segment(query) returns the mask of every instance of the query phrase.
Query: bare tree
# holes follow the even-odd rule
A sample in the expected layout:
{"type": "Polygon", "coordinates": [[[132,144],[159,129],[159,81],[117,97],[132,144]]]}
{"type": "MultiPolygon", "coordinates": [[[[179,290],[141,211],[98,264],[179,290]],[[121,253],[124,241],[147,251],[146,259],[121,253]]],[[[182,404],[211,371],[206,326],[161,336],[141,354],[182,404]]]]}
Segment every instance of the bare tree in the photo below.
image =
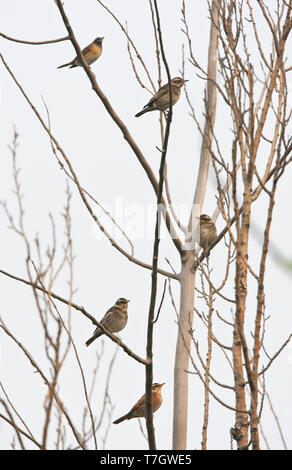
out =
{"type": "Polygon", "coordinates": [[[48,441],[49,430],[53,423],[55,428],[55,449],[64,449],[71,445],[68,441],[67,428],[71,430],[80,448],[86,449],[89,438],[93,438],[95,448],[97,448],[97,439],[96,434],[99,430],[107,413],[112,414],[112,406],[109,396],[109,381],[115,354],[108,372],[108,378],[104,393],[104,404],[99,418],[93,416],[90,401],[97,377],[98,367],[103,355],[103,347],[96,357],[97,362],[92,375],[91,391],[88,391],[83,368],[72,335],[72,299],[75,291],[74,284],[74,256],[71,226],[71,199],[72,195],[68,185],[66,187],[66,204],[62,214],[65,228],[65,244],[59,260],[57,233],[54,217],[49,213],[52,235],[52,244],[44,251],[38,234],[32,244],[26,231],[24,201],[20,178],[20,169],[17,164],[17,149],[19,145],[19,136],[15,130],[10,149],[12,156],[14,186],[18,209],[16,219],[10,211],[7,202],[2,202],[2,206],[6,214],[10,229],[24,241],[26,270],[29,281],[25,281],[31,287],[43,334],[43,341],[46,361],[50,368],[49,374],[23,343],[16,336],[8,327],[3,318],[0,319],[0,327],[3,332],[12,339],[15,344],[27,359],[47,386],[47,393],[43,396],[44,419],[41,438],[34,437],[31,431],[13,405],[13,397],[7,392],[3,383],[0,384],[4,396],[1,402],[8,416],[0,416],[15,429],[21,448],[25,450],[25,444],[21,437],[24,436],[40,449],[44,450],[51,447],[48,441]],[[82,430],[78,430],[60,396],[59,387],[60,377],[72,347],[79,370],[84,393],[85,402],[82,420],[82,430]],[[52,292],[54,285],[62,275],[64,270],[68,270],[68,298],[65,303],[68,311],[64,314],[55,303],[52,292]],[[19,427],[16,423],[14,414],[23,426],[19,427]]]}
{"type": "MultiPolygon", "coordinates": [[[[70,41],[96,97],[103,105],[105,111],[118,129],[143,170],[153,189],[157,206],[152,262],[148,263],[136,257],[133,243],[122,228],[118,228],[129,245],[128,250],[105,228],[97,214],[100,203],[84,186],[68,155],[51,129],[49,112],[45,121],[1,53],[2,63],[50,139],[52,154],[81,199],[84,208],[115,249],[133,263],[150,271],[152,276],[148,318],[146,358],[139,356],[115,335],[110,333],[84,308],[73,302],[73,256],[71,235],[70,190],[66,188],[67,202],[64,216],[67,240],[63,262],[55,269],[55,237],[48,264],[44,266],[37,240],[38,264],[33,261],[30,244],[23,225],[23,209],[17,168],[14,163],[13,172],[19,212],[19,225],[15,224],[6,204],[2,204],[11,226],[25,241],[27,279],[0,270],[2,274],[26,284],[32,288],[44,331],[47,359],[55,365],[52,377],[48,379],[26,349],[14,336],[2,320],[1,327],[13,339],[40,374],[49,388],[45,402],[46,417],[41,440],[36,440],[22,422],[24,429],[15,423],[12,405],[8,399],[2,402],[8,416],[0,415],[14,428],[20,448],[24,447],[22,436],[30,439],[40,448],[46,448],[53,405],[57,407],[59,418],[57,448],[65,447],[65,436],[62,430],[63,418],[71,429],[79,447],[85,448],[89,439],[98,448],[96,433],[105,415],[104,410],[97,424],[90,405],[90,395],[71,333],[71,309],[75,309],[88,318],[133,359],[145,367],[146,419],[149,449],[156,449],[152,409],[153,355],[153,330],[158,319],[166,290],[166,281],[161,302],[156,314],[158,275],[168,279],[170,297],[177,314],[177,338],[174,373],[173,449],[187,449],[188,394],[190,373],[194,372],[204,386],[202,449],[207,449],[208,428],[211,398],[234,414],[234,425],[229,433],[239,449],[260,449],[260,422],[266,393],[265,374],[291,339],[291,334],[273,355],[267,355],[264,341],[267,321],[265,299],[265,277],[271,227],[275,205],[275,197],[279,182],[291,160],[291,137],[288,133],[288,125],[291,115],[287,98],[287,74],[291,69],[286,57],[287,42],[292,26],[291,11],[292,1],[273,1],[270,7],[260,0],[255,7],[249,0],[213,0],[208,3],[210,29],[206,69],[200,64],[193,46],[195,40],[189,26],[189,19],[194,7],[181,0],[182,36],[185,42],[182,53],[182,77],[187,63],[193,73],[188,79],[205,80],[203,126],[185,84],[184,90],[195,131],[201,136],[201,151],[193,198],[189,203],[188,224],[184,225],[175,209],[168,178],[167,154],[172,130],[172,110],[171,73],[163,31],[165,20],[161,15],[158,0],[149,0],[149,13],[153,28],[159,88],[163,71],[167,77],[170,99],[168,114],[160,112],[159,119],[161,139],[159,178],[138,144],[102,89],[83,55],[62,0],[55,0],[56,12],[62,19],[67,35],[58,39],[36,42],[12,38],[1,32],[2,38],[31,46],[70,41]],[[82,432],[77,430],[60,399],[57,385],[60,369],[72,346],[80,369],[86,403],[82,432]],[[214,209],[213,222],[221,217],[225,226],[213,243],[200,253],[199,216],[203,210],[210,169],[215,177],[217,205],[214,209]],[[258,266],[250,251],[250,243],[253,208],[260,199],[265,206],[266,218],[258,266]],[[169,260],[169,270],[160,267],[159,256],[160,229],[163,220],[176,255],[180,258],[180,273],[175,273],[169,260]],[[211,364],[215,349],[224,355],[228,371],[232,374],[233,384],[215,375],[211,364]],[[220,243],[227,255],[220,280],[213,278],[213,248],[220,243]],[[69,267],[69,292],[67,296],[57,294],[52,288],[59,273],[67,263],[69,267]],[[205,328],[207,358],[204,362],[200,348],[201,339],[195,336],[193,314],[205,328]],[[225,136],[221,137],[216,116],[217,102],[221,114],[226,116],[225,136]],[[233,342],[226,344],[220,337],[222,325],[232,330],[233,342]],[[180,292],[179,309],[171,290],[171,280],[178,281],[180,292]],[[259,23],[267,28],[271,43],[268,47],[264,44],[259,23]],[[68,306],[68,319],[65,323],[56,301],[68,306]],[[220,396],[220,390],[233,392],[234,404],[220,396]],[[251,337],[246,334],[246,319],[254,325],[251,337]],[[60,339],[66,330],[66,346],[62,354],[60,339]],[[230,320],[225,317],[226,306],[231,307],[233,316],[230,320]],[[55,337],[50,331],[49,320],[55,324],[55,337]],[[253,303],[253,312],[247,309],[249,298],[253,303]],[[216,302],[220,302],[215,321],[214,313],[216,302]],[[49,345],[53,348],[55,357],[51,356],[49,345]],[[84,424],[89,417],[90,427],[84,424]],[[230,143],[226,151],[225,139],[230,143]],[[45,306],[40,305],[40,295],[45,306]]],[[[152,94],[157,91],[155,82],[127,27],[104,2],[97,0],[97,4],[106,10],[125,35],[130,63],[138,84],[152,94]]],[[[15,134],[12,152],[15,162],[17,138],[15,134]]],[[[112,216],[105,211],[106,215],[117,225],[112,216]]],[[[112,409],[107,397],[104,404],[112,409]]]]}

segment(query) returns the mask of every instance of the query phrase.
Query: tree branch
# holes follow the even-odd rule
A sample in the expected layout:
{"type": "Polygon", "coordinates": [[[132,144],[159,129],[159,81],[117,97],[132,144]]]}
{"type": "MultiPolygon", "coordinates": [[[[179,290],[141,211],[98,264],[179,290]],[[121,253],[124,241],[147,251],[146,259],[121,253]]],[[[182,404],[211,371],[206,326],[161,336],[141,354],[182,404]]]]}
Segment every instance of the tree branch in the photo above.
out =
{"type": "MultiPolygon", "coordinates": [[[[70,39],[82,66],[90,81],[92,86],[92,88],[102,102],[110,116],[120,129],[125,139],[135,154],[147,175],[157,197],[159,189],[159,184],[154,174],[152,169],[124,123],[113,109],[108,99],[97,84],[95,76],[88,65],[83,56],[79,45],[76,39],[72,28],[63,6],[62,0],[56,0],[56,3],[62,17],[65,26],[68,32],[70,39]]],[[[171,221],[169,214],[167,210],[164,198],[162,196],[161,202],[165,208],[165,223],[174,244],[177,249],[181,254],[182,251],[182,244],[171,221]]]]}
{"type": "Polygon", "coordinates": [[[12,279],[16,280],[32,287],[36,289],[45,293],[51,297],[63,303],[72,307],[76,310],[80,311],[83,315],[90,319],[92,323],[100,328],[103,333],[107,336],[114,342],[120,346],[129,356],[141,363],[145,365],[148,364],[148,360],[146,360],[137,355],[132,351],[115,335],[111,333],[88,312],[83,307],[78,305],[73,302],[66,299],[58,295],[53,292],[49,291],[35,283],[26,280],[19,277],[13,275],[5,271],[0,269],[0,273],[12,279]]]}
{"type": "Polygon", "coordinates": [[[10,41],[11,41],[24,44],[33,45],[42,45],[56,43],[64,41],[71,39],[69,38],[71,37],[67,36],[60,38],[49,40],[41,41],[35,42],[37,41],[30,41],[13,38],[2,33],[0,33],[0,36],[10,41]]]}
{"type": "MultiPolygon", "coordinates": [[[[61,154],[69,169],[75,184],[76,185],[82,200],[91,216],[95,222],[101,230],[109,240],[113,247],[115,248],[132,262],[147,269],[152,270],[152,266],[139,260],[135,258],[125,250],[116,243],[116,242],[109,234],[99,221],[92,209],[86,198],[85,192],[82,187],[80,183],[69,159],[60,145],[56,138],[51,134],[49,127],[45,123],[38,111],[35,107],[9,67],[1,53],[0,52],[0,57],[5,67],[28,103],[37,117],[41,124],[44,129],[47,133],[52,142],[55,144],[56,148],[61,154]]],[[[174,279],[178,279],[178,276],[170,272],[163,270],[159,268],[158,271],[161,274],[174,279]]],[[[63,168],[63,164],[61,163],[61,168],[63,168]]]]}

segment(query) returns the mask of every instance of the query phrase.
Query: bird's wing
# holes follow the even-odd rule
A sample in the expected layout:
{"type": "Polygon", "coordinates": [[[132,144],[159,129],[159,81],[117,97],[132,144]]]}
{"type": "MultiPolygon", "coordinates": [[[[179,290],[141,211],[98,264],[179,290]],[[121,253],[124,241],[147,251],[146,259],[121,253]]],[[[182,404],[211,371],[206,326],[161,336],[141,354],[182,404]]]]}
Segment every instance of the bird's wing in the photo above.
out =
{"type": "Polygon", "coordinates": [[[115,316],[116,312],[116,308],[113,306],[106,312],[104,316],[100,321],[100,323],[104,324],[105,323],[109,324],[111,323],[111,319],[115,316]]]}
{"type": "Polygon", "coordinates": [[[145,108],[150,106],[159,99],[163,96],[169,92],[169,87],[168,82],[167,84],[161,87],[158,91],[150,100],[144,107],[145,108]]]}
{"type": "Polygon", "coordinates": [[[91,43],[82,50],[82,55],[85,56],[89,53],[92,47],[92,43],[91,43]]]}
{"type": "Polygon", "coordinates": [[[141,407],[145,401],[145,393],[137,402],[132,408],[129,413],[129,414],[141,407]]]}
{"type": "MultiPolygon", "coordinates": [[[[101,320],[99,322],[103,324],[105,323],[106,320],[106,324],[108,322],[108,318],[110,319],[115,310],[115,307],[111,307],[105,314],[101,320]]],[[[98,326],[97,326],[94,332],[94,334],[98,331],[100,330],[98,326]]]]}

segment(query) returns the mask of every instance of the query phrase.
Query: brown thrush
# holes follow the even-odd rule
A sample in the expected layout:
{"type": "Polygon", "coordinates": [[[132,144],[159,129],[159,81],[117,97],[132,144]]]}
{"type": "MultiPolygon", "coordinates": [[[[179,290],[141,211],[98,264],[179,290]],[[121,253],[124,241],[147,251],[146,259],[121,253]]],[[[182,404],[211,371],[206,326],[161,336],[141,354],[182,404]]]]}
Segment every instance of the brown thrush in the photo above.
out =
{"type": "Polygon", "coordinates": [[[204,249],[202,250],[207,251],[209,246],[214,242],[217,237],[217,232],[216,227],[212,219],[208,215],[204,214],[203,213],[200,217],[200,240],[199,245],[204,249]]]}
{"type": "MultiPolygon", "coordinates": [[[[97,37],[94,41],[82,50],[82,54],[84,58],[88,65],[90,65],[94,62],[101,56],[102,52],[102,42],[104,38],[102,37],[97,37]]],[[[73,68],[81,65],[80,61],[78,57],[76,57],[70,62],[57,67],[59,69],[64,67],[69,66],[69,68],[73,68]]]]}
{"type": "MultiPolygon", "coordinates": [[[[100,322],[109,332],[114,333],[121,331],[126,325],[128,320],[127,307],[129,300],[123,298],[119,298],[116,302],[114,306],[109,309],[101,320],[100,322]]],[[[88,346],[96,339],[104,334],[99,327],[97,327],[92,337],[87,340],[85,344],[88,346]]]]}
{"type": "MultiPolygon", "coordinates": [[[[136,114],[135,117],[139,117],[145,113],[156,110],[164,111],[169,108],[170,101],[169,84],[167,83],[159,89],[157,93],[153,95],[149,102],[144,106],[143,110],[136,114]]],[[[183,79],[179,77],[176,77],[171,80],[172,98],[172,105],[176,104],[179,99],[181,91],[181,87],[182,87],[184,83],[188,81],[183,79]]]]}
{"type": "MultiPolygon", "coordinates": [[[[113,424],[118,424],[125,420],[129,420],[133,418],[146,417],[146,398],[145,393],[132,408],[129,412],[113,422],[113,424]]],[[[162,403],[161,389],[164,383],[161,384],[155,383],[152,386],[152,407],[153,413],[158,410],[162,403]]]]}

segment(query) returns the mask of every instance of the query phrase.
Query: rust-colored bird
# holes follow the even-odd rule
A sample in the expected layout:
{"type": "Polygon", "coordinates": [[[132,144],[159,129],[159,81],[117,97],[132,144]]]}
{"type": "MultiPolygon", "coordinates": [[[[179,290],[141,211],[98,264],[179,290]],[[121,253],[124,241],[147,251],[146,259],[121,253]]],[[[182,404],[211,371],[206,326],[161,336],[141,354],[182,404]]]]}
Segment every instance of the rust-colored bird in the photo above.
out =
{"type": "MultiPolygon", "coordinates": [[[[82,54],[84,58],[88,65],[90,65],[94,62],[101,56],[102,52],[102,43],[104,38],[102,37],[97,37],[94,41],[82,50],[82,54]]],[[[81,63],[78,57],[76,57],[70,62],[57,67],[59,69],[68,66],[69,68],[73,68],[79,66],[81,66],[81,63]]]]}
{"type": "MultiPolygon", "coordinates": [[[[137,402],[132,408],[129,412],[113,422],[113,424],[118,424],[125,420],[129,420],[135,418],[142,417],[146,417],[146,395],[144,394],[137,402]]],[[[152,405],[153,413],[159,409],[162,403],[161,389],[164,383],[161,384],[155,383],[152,386],[152,405]]]]}

